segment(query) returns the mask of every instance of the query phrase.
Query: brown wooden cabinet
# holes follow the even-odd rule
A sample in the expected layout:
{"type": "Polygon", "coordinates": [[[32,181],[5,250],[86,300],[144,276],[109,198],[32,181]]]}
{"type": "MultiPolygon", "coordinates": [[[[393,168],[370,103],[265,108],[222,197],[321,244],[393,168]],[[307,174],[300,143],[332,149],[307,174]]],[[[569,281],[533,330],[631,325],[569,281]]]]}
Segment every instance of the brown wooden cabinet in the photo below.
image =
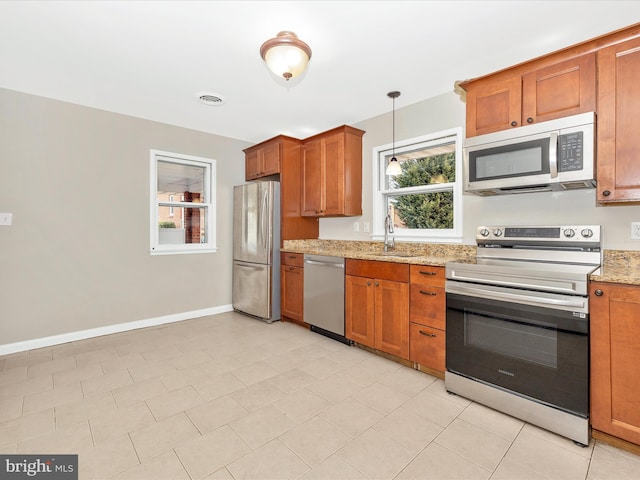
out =
{"type": "Polygon", "coordinates": [[[313,217],[352,216],[362,214],[362,143],[363,131],[345,125],[306,139],[303,144],[302,165],[302,186],[301,215],[313,217]]]}
{"type": "Polygon", "coordinates": [[[598,50],[598,83],[597,174],[597,200],[602,203],[640,201],[640,134],[640,116],[640,90],[637,85],[640,74],[640,37],[598,50]]]}
{"type": "Polygon", "coordinates": [[[303,255],[298,253],[289,253],[281,252],[281,315],[283,320],[289,319],[299,323],[303,323],[303,290],[304,284],[303,255]]]}
{"type": "Polygon", "coordinates": [[[396,263],[346,259],[345,304],[345,336],[355,342],[405,359],[409,359],[409,265],[396,263]]]}
{"type": "Polygon", "coordinates": [[[596,53],[589,53],[574,58],[546,65],[541,65],[529,72],[518,67],[476,80],[461,83],[467,93],[466,137],[470,137],[595,110],[596,106],[596,53]]]}
{"type": "Polygon", "coordinates": [[[281,240],[285,240],[318,238],[319,228],[318,218],[302,217],[300,210],[301,186],[301,149],[302,141],[291,137],[280,135],[244,150],[245,154],[245,176],[248,181],[254,179],[258,180],[264,175],[280,181],[281,215],[281,240]],[[259,170],[263,174],[256,174],[259,170]],[[272,177],[274,173],[279,175],[272,177]]]}
{"type": "Polygon", "coordinates": [[[590,287],[591,390],[591,422],[594,429],[625,440],[640,445],[640,377],[637,372],[640,361],[640,287],[593,282],[590,287]]]}
{"type": "Polygon", "coordinates": [[[244,150],[245,154],[245,177],[246,181],[254,180],[263,177],[281,173],[281,161],[284,150],[283,142],[292,140],[297,143],[300,143],[294,139],[288,140],[283,136],[279,136],[256,145],[244,150]]]}
{"type": "Polygon", "coordinates": [[[446,339],[445,328],[446,300],[444,287],[445,277],[444,268],[431,266],[411,265],[410,270],[410,308],[409,312],[410,324],[410,346],[409,359],[436,372],[443,374],[445,369],[445,345],[446,339]]]}

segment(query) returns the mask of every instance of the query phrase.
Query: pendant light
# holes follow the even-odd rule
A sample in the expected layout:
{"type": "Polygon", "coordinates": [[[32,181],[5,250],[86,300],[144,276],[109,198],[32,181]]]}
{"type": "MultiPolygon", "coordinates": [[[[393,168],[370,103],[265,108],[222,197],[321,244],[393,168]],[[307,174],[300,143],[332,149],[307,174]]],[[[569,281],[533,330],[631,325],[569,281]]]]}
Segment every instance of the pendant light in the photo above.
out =
{"type": "Polygon", "coordinates": [[[264,42],[260,49],[260,54],[263,59],[271,71],[276,75],[283,78],[288,81],[304,72],[311,57],[312,52],[310,48],[306,43],[299,39],[295,33],[288,31],[280,31],[276,37],[264,42]]]}
{"type": "Polygon", "coordinates": [[[403,172],[395,155],[395,99],[400,95],[400,91],[392,91],[387,94],[388,97],[392,98],[393,102],[392,119],[392,133],[393,137],[392,146],[392,157],[389,162],[385,173],[389,176],[394,176],[399,175],[403,172]]]}

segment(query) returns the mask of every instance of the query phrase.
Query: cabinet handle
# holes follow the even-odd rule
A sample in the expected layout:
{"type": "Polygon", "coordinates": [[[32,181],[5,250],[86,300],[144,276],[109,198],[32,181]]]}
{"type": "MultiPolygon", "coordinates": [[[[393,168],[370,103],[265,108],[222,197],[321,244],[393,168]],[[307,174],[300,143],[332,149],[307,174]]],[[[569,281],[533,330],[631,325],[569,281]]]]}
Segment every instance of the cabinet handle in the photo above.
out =
{"type": "Polygon", "coordinates": [[[432,333],[420,330],[419,329],[419,333],[426,336],[431,337],[436,337],[437,335],[432,333]]]}
{"type": "Polygon", "coordinates": [[[379,282],[376,281],[375,284],[376,287],[379,286],[379,282]]]}
{"type": "Polygon", "coordinates": [[[296,267],[290,266],[289,267],[289,271],[293,271],[295,268],[296,267]]]}
{"type": "Polygon", "coordinates": [[[426,271],[419,271],[420,274],[425,275],[434,275],[438,274],[436,272],[426,271]]]}
{"type": "Polygon", "coordinates": [[[420,290],[419,289],[419,293],[425,295],[431,296],[435,296],[437,295],[436,293],[420,290]]]}
{"type": "Polygon", "coordinates": [[[515,121],[512,121],[511,124],[511,126],[515,127],[516,126],[519,124],[515,121]]]}
{"type": "Polygon", "coordinates": [[[611,192],[608,190],[604,190],[602,193],[602,195],[606,197],[610,196],[611,192]]]}
{"type": "Polygon", "coordinates": [[[532,117],[528,117],[526,121],[530,124],[534,122],[532,121],[534,121],[532,117]]]}
{"type": "Polygon", "coordinates": [[[600,289],[596,289],[595,292],[594,292],[596,296],[602,296],[604,292],[600,289]]]}
{"type": "Polygon", "coordinates": [[[368,281],[367,284],[367,286],[371,286],[371,281],[368,281]]]}

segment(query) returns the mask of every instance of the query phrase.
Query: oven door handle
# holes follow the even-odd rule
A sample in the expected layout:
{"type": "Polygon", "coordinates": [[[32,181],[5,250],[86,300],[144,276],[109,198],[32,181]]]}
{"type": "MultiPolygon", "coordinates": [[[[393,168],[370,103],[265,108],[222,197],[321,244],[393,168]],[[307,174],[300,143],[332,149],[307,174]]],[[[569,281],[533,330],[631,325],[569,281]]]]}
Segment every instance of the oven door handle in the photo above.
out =
{"type": "Polygon", "coordinates": [[[583,297],[569,298],[556,298],[552,295],[535,296],[526,294],[509,292],[502,288],[464,286],[449,281],[446,285],[446,293],[451,293],[500,301],[511,301],[524,304],[549,308],[552,306],[573,308],[585,312],[587,311],[587,299],[583,297]]]}

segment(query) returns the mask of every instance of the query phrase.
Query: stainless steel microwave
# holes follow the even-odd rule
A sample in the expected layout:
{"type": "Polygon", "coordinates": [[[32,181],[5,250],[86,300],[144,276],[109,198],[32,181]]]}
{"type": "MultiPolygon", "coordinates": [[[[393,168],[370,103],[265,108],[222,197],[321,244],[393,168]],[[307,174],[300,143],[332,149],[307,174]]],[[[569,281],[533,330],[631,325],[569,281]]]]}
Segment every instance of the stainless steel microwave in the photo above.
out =
{"type": "Polygon", "coordinates": [[[595,114],[591,112],[474,137],[466,139],[463,150],[464,156],[464,188],[465,192],[486,196],[491,195],[594,188],[596,184],[594,176],[595,126],[595,114]]]}

